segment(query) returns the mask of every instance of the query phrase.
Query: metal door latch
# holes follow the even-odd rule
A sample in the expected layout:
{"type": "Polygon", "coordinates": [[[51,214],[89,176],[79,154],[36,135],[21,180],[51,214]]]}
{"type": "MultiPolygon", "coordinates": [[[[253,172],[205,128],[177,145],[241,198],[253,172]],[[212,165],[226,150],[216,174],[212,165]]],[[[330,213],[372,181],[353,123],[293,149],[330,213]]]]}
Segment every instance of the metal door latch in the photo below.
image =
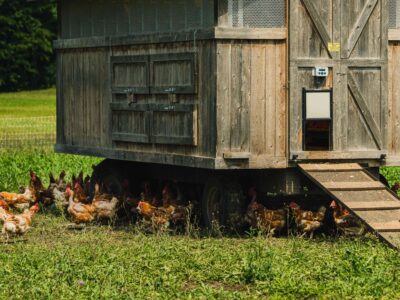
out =
{"type": "Polygon", "coordinates": [[[132,92],[128,92],[127,95],[128,105],[131,105],[137,102],[137,100],[134,93],[132,92]]]}

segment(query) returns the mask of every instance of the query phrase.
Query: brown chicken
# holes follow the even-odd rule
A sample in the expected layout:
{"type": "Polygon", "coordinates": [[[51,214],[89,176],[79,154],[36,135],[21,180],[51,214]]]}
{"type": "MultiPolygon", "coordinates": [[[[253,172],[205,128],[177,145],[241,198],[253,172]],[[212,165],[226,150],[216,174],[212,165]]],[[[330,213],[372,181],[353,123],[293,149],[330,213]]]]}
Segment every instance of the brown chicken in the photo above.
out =
{"type": "Polygon", "coordinates": [[[21,193],[0,192],[0,200],[6,202],[8,206],[18,209],[22,209],[29,208],[30,204],[36,201],[37,197],[42,189],[41,181],[33,171],[30,172],[31,178],[30,184],[28,188],[22,188],[21,193]]]}
{"type": "Polygon", "coordinates": [[[170,208],[158,208],[145,201],[140,201],[137,207],[137,212],[144,218],[145,224],[150,225],[153,229],[160,230],[165,230],[169,228],[171,215],[174,211],[174,210],[170,208]]]}
{"type": "Polygon", "coordinates": [[[92,204],[94,207],[96,212],[96,216],[98,219],[102,219],[115,220],[119,201],[115,196],[109,194],[101,193],[99,184],[95,184],[95,192],[92,204]]]}
{"type": "Polygon", "coordinates": [[[350,236],[359,236],[364,234],[366,230],[366,227],[353,215],[339,204],[338,204],[333,200],[330,205],[333,210],[333,215],[334,221],[339,232],[345,235],[350,236]]]}
{"type": "Polygon", "coordinates": [[[257,201],[257,193],[255,189],[251,187],[249,194],[252,198],[251,202],[248,207],[245,217],[246,221],[254,228],[261,230],[273,235],[280,231],[281,229],[285,227],[287,218],[287,213],[285,209],[280,209],[272,210],[267,208],[257,201]]]}
{"type": "Polygon", "coordinates": [[[317,212],[312,211],[302,210],[299,205],[292,201],[289,206],[292,210],[297,228],[303,232],[303,234],[309,234],[311,239],[313,238],[314,232],[322,226],[325,216],[326,210],[326,206],[321,206],[317,212]]]}
{"type": "Polygon", "coordinates": [[[14,215],[5,211],[5,210],[1,209],[0,213],[0,217],[4,222],[2,230],[2,234],[6,237],[7,243],[10,236],[22,235],[26,233],[26,232],[30,227],[32,223],[32,216],[40,210],[37,202],[36,204],[29,209],[30,210],[25,210],[23,214],[19,215],[14,215]]]}
{"type": "Polygon", "coordinates": [[[30,172],[30,178],[31,176],[29,187],[32,193],[34,201],[36,201],[40,200],[42,194],[45,189],[40,178],[39,178],[35,172],[31,171],[30,172]]]}
{"type": "Polygon", "coordinates": [[[96,209],[94,205],[92,204],[84,204],[81,202],[79,202],[79,199],[75,197],[75,192],[67,188],[66,194],[69,199],[69,205],[67,210],[71,217],[73,221],[77,224],[85,223],[89,223],[93,221],[95,219],[96,215],[96,209]]]}
{"type": "Polygon", "coordinates": [[[0,200],[5,201],[9,206],[13,206],[17,204],[23,204],[25,203],[29,204],[30,202],[34,202],[34,196],[31,190],[32,189],[27,188],[23,194],[16,193],[0,192],[0,200]]]}
{"type": "Polygon", "coordinates": [[[86,195],[85,189],[83,185],[83,173],[81,172],[78,177],[79,178],[75,178],[75,176],[73,176],[72,181],[74,188],[74,195],[75,201],[86,204],[89,203],[87,193],[86,195]]]}

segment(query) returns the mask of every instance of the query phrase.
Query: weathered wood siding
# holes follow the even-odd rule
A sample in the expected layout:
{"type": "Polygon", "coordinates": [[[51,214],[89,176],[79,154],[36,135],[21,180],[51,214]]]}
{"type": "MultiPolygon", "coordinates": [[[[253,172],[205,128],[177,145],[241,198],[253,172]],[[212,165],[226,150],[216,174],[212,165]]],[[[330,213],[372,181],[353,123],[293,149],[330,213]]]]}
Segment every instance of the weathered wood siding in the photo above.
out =
{"type": "Polygon", "coordinates": [[[62,51],[58,53],[58,104],[58,118],[64,120],[60,125],[57,144],[78,145],[89,147],[108,146],[110,142],[108,118],[109,108],[109,66],[108,51],[105,49],[78,49],[70,51],[62,51]]]}
{"type": "Polygon", "coordinates": [[[197,157],[215,157],[215,98],[215,66],[216,62],[215,41],[204,41],[136,46],[66,50],[58,50],[58,92],[59,118],[64,120],[59,125],[59,135],[58,144],[98,149],[118,150],[197,157]],[[144,73],[143,69],[119,64],[115,71],[118,76],[112,76],[111,58],[144,56],[157,57],[164,54],[173,55],[180,53],[195,53],[196,69],[195,77],[189,78],[186,63],[162,63],[158,65],[154,61],[153,76],[154,83],[161,87],[153,86],[149,92],[134,95],[134,103],[129,107],[126,94],[120,99],[112,94],[112,86],[131,84],[145,85],[141,80],[137,82],[124,77],[133,74],[139,75],[144,73]],[[171,94],[161,91],[163,83],[170,84],[187,83],[194,80],[195,92],[185,91],[183,85],[183,93],[171,94]],[[147,130],[146,126],[152,126],[153,140],[133,140],[129,142],[118,133],[128,133],[128,138],[133,138],[129,133],[135,133],[135,138],[143,138],[147,130]],[[150,123],[143,123],[143,116],[151,107],[152,118],[150,123]],[[177,135],[183,137],[178,139],[173,140],[177,135]],[[145,107],[141,113],[141,107],[145,107]]]}
{"type": "Polygon", "coordinates": [[[276,167],[286,167],[287,157],[287,72],[286,41],[219,41],[217,46],[217,156],[220,160],[220,166],[228,166],[236,164],[242,167],[259,168],[276,167]],[[249,159],[243,159],[247,155],[249,159]]]}
{"type": "Polygon", "coordinates": [[[98,36],[120,36],[144,33],[165,32],[174,32],[189,29],[199,29],[210,28],[214,26],[214,0],[104,0],[100,1],[84,0],[60,0],[59,3],[61,15],[61,38],[65,39],[98,36]]]}
{"type": "Polygon", "coordinates": [[[388,147],[389,154],[388,161],[389,164],[400,165],[400,78],[398,75],[398,71],[400,68],[400,40],[389,43],[389,83],[388,81],[389,101],[388,105],[389,107],[389,113],[388,120],[389,124],[388,129],[389,130],[388,147]]]}

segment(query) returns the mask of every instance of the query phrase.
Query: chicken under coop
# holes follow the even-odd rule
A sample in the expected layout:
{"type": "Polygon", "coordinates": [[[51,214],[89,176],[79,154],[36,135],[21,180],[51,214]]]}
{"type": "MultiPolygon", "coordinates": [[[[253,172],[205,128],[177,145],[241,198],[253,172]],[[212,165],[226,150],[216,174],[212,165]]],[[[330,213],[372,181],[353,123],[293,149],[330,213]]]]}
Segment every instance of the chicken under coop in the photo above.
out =
{"type": "MultiPolygon", "coordinates": [[[[104,182],[95,182],[92,195],[90,177],[81,173],[76,177],[72,175],[72,182],[67,182],[64,170],[57,179],[50,173],[48,188],[44,187],[41,180],[36,173],[30,171],[30,184],[21,194],[4,192],[0,193],[0,218],[3,222],[3,228],[2,232],[8,242],[10,236],[24,235],[31,226],[33,216],[39,211],[39,205],[46,211],[53,208],[64,213],[76,224],[88,224],[94,222],[108,222],[114,225],[117,220],[123,220],[140,224],[153,232],[166,231],[180,228],[185,230],[194,219],[195,207],[198,203],[194,192],[176,181],[154,182],[144,180],[134,185],[127,179],[122,180],[123,191],[120,195],[114,194],[108,190],[104,182]],[[23,214],[16,214],[19,210],[23,214]]],[[[333,225],[336,232],[346,235],[362,235],[365,231],[365,226],[347,210],[334,200],[313,210],[301,207],[298,203],[293,201],[289,204],[281,199],[271,206],[274,197],[267,197],[258,191],[254,187],[250,187],[248,193],[248,205],[243,219],[247,224],[247,228],[252,228],[271,236],[285,235],[292,232],[313,237],[315,232],[319,231],[328,224],[333,225]],[[329,215],[333,221],[329,224],[329,215]]]]}

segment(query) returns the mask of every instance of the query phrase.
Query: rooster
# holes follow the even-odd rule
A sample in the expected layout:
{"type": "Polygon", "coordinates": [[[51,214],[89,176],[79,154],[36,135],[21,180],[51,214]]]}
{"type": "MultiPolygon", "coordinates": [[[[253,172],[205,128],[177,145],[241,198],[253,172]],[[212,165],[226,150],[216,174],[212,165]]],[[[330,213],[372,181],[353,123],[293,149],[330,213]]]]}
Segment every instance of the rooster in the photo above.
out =
{"type": "Polygon", "coordinates": [[[2,230],[2,234],[6,236],[6,240],[8,241],[10,236],[21,235],[25,234],[30,227],[32,223],[32,216],[40,210],[37,202],[36,204],[29,209],[30,210],[25,210],[23,214],[19,215],[14,215],[9,213],[4,210],[0,211],[0,217],[4,222],[2,230]]]}
{"type": "Polygon", "coordinates": [[[326,206],[321,206],[317,212],[312,211],[302,210],[299,205],[292,201],[289,206],[292,210],[294,215],[295,222],[297,226],[297,228],[301,230],[303,234],[310,234],[310,238],[313,238],[314,232],[322,226],[325,216],[326,210],[326,206]]]}
{"type": "Polygon", "coordinates": [[[68,208],[67,210],[71,217],[73,221],[77,224],[85,223],[89,223],[93,221],[95,219],[96,215],[96,209],[94,205],[92,204],[84,204],[78,200],[75,196],[75,192],[71,189],[67,188],[66,194],[69,199],[69,203],[68,208]]]}
{"type": "Polygon", "coordinates": [[[333,200],[330,205],[333,210],[333,215],[334,221],[339,232],[343,233],[344,235],[353,236],[359,236],[363,234],[366,230],[365,226],[353,215],[349,211],[338,204],[333,200]]]}
{"type": "Polygon", "coordinates": [[[257,201],[257,193],[255,189],[251,187],[249,194],[252,198],[247,210],[245,217],[246,221],[254,228],[264,230],[272,235],[278,232],[285,227],[286,223],[287,215],[286,210],[282,209],[278,209],[274,210],[268,209],[257,201]]]}

